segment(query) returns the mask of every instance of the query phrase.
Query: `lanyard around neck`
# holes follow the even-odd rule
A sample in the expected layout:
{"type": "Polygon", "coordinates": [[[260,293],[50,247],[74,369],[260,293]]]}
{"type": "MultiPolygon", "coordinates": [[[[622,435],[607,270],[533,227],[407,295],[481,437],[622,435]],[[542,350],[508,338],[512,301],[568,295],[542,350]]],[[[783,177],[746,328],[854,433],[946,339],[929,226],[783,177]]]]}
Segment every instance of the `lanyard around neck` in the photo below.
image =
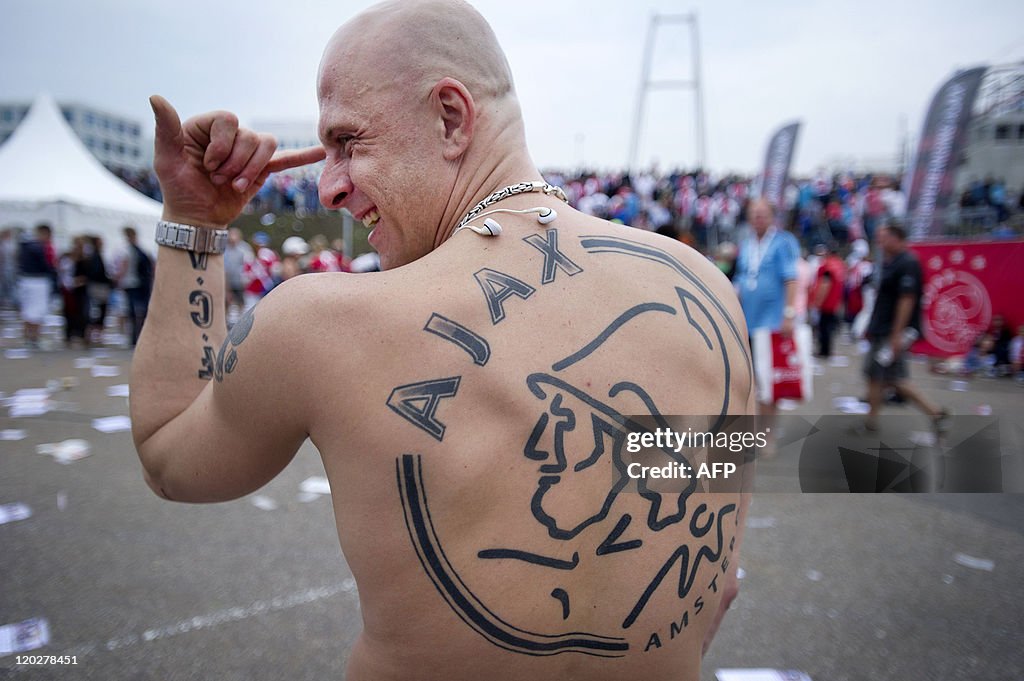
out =
{"type": "Polygon", "coordinates": [[[754,235],[754,247],[751,252],[749,269],[750,271],[750,276],[756,278],[759,273],[764,257],[767,253],[771,243],[775,236],[776,231],[773,227],[760,240],[754,235]]]}

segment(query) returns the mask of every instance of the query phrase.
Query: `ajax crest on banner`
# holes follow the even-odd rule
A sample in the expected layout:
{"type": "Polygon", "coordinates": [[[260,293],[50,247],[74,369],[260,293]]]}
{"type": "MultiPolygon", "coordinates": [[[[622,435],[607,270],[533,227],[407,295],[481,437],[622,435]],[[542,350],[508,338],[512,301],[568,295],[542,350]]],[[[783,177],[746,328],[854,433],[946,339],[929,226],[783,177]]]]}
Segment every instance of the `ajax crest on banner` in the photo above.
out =
{"type": "MultiPolygon", "coordinates": [[[[992,302],[986,286],[974,275],[965,269],[947,268],[940,255],[933,255],[926,263],[928,269],[935,273],[926,281],[922,303],[922,318],[925,336],[934,347],[944,353],[959,354],[967,351],[978,336],[988,329],[992,319],[992,302]]],[[[949,264],[964,267],[964,252],[958,249],[949,252],[949,264]]],[[[981,270],[985,265],[983,256],[976,256],[969,265],[972,269],[981,270]]]]}

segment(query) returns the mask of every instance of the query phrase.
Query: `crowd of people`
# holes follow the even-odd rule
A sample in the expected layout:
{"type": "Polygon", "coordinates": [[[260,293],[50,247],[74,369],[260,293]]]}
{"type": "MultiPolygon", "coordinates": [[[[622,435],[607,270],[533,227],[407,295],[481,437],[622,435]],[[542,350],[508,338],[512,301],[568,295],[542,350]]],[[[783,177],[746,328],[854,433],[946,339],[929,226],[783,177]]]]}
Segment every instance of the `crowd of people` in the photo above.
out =
{"type": "Polygon", "coordinates": [[[131,226],[123,228],[124,242],[105,257],[103,240],[100,236],[85,234],[74,236],[66,251],[58,254],[50,225],[38,224],[30,237],[8,227],[0,235],[0,307],[18,309],[23,323],[26,346],[32,350],[40,347],[40,329],[51,310],[54,296],[59,298],[64,321],[64,338],[69,347],[95,345],[103,342],[109,313],[115,315],[118,327],[132,347],[136,343],[145,320],[154,274],[154,262],[150,254],[140,247],[136,230],[131,226]]]}
{"type": "MultiPolygon", "coordinates": [[[[550,182],[564,186],[572,204],[586,213],[679,238],[706,253],[724,242],[738,243],[743,237],[736,230],[746,223],[749,197],[756,194],[756,179],[734,175],[716,176],[703,172],[674,172],[663,176],[652,171],[632,174],[620,173],[548,174],[550,182]]],[[[842,247],[860,238],[872,242],[876,228],[887,215],[903,216],[906,211],[906,197],[897,179],[884,174],[829,174],[820,169],[813,177],[796,179],[788,183],[780,209],[779,224],[794,233],[806,248],[835,241],[842,247]]],[[[1018,197],[1010,196],[1002,183],[990,179],[973,185],[966,193],[979,202],[996,207],[999,219],[993,232],[999,235],[1009,230],[1008,222],[1013,215],[1024,211],[1024,189],[1018,197]]]]}
{"type": "MultiPolygon", "coordinates": [[[[644,172],[565,172],[556,170],[544,173],[549,182],[564,188],[571,204],[583,212],[631,226],[671,235],[708,254],[725,242],[739,243],[743,235],[737,230],[747,223],[746,210],[750,197],[756,193],[756,178],[731,174],[719,175],[700,171],[644,172]]],[[[906,196],[897,179],[885,174],[830,174],[820,169],[813,177],[797,178],[788,183],[780,211],[780,223],[795,234],[807,249],[836,240],[841,246],[862,238],[871,243],[876,228],[886,215],[903,215],[906,210],[906,196]]],[[[272,175],[246,208],[249,213],[309,213],[326,212],[318,200],[318,171],[312,167],[272,175]]],[[[1015,195],[1000,178],[973,179],[959,198],[959,209],[990,209],[992,217],[990,232],[995,236],[1013,236],[1012,217],[1024,214],[1024,187],[1015,195]]],[[[151,172],[121,172],[122,179],[149,197],[160,200],[159,186],[151,172]]]]}
{"type": "Polygon", "coordinates": [[[249,309],[281,282],[301,274],[339,272],[366,272],[379,270],[379,261],[374,254],[367,254],[351,260],[345,255],[342,241],[337,239],[330,243],[325,235],[317,234],[308,241],[299,236],[291,236],[283,240],[279,251],[272,247],[271,238],[266,232],[256,231],[247,243],[239,228],[230,228],[224,258],[227,297],[226,302],[229,308],[234,306],[241,310],[249,309]]]}
{"type": "MultiPolygon", "coordinates": [[[[853,335],[863,334],[874,293],[870,285],[875,264],[870,248],[879,225],[906,212],[906,199],[895,179],[885,175],[827,175],[821,171],[814,177],[790,182],[774,223],[797,240],[795,307],[798,320],[810,323],[816,331],[816,355],[827,359],[833,352],[833,337],[844,325],[853,335]]],[[[742,244],[751,236],[750,204],[758,189],[750,178],[732,175],[717,177],[706,172],[574,173],[549,172],[546,179],[564,188],[570,204],[583,212],[632,227],[657,232],[691,245],[712,259],[729,278],[734,280],[742,244]]],[[[76,236],[66,254],[46,258],[53,264],[53,291],[62,297],[68,342],[95,342],[102,330],[108,307],[122,311],[133,343],[145,317],[146,285],[133,286],[132,263],[141,261],[145,270],[150,258],[136,246],[119,248],[109,263],[102,260],[103,244],[99,236],[76,236]]],[[[228,306],[245,311],[278,284],[298,274],[321,272],[365,272],[380,269],[375,253],[351,259],[338,238],[288,236],[276,251],[267,232],[257,231],[247,243],[239,229],[231,229],[225,261],[228,306]]],[[[247,211],[265,213],[315,212],[325,210],[317,200],[317,170],[308,168],[273,175],[251,201],[247,211]]],[[[1022,340],[994,323],[993,329],[980,336],[963,363],[964,374],[1020,375],[1022,340]]],[[[973,182],[960,200],[963,207],[989,206],[998,212],[1001,224],[1017,211],[1001,182],[990,179],[973,182]]],[[[0,303],[9,307],[17,303],[17,235],[9,229],[2,234],[3,279],[0,303]]],[[[133,187],[159,200],[159,187],[152,175],[140,172],[121,177],[133,187]]]]}
{"type": "MultiPolygon", "coordinates": [[[[40,347],[40,328],[57,300],[64,319],[64,338],[69,348],[103,343],[108,317],[114,314],[115,324],[127,342],[134,347],[145,321],[155,268],[155,259],[139,243],[136,229],[124,227],[124,243],[106,251],[101,236],[86,234],[74,236],[65,252],[58,252],[50,225],[40,223],[30,236],[10,227],[0,234],[0,308],[19,310],[23,321],[25,345],[32,350],[40,347]]],[[[250,308],[278,284],[299,274],[325,272],[365,272],[379,270],[379,261],[373,253],[349,260],[344,254],[340,239],[329,245],[326,236],[318,235],[307,241],[297,235],[285,239],[279,251],[274,249],[266,232],[256,232],[247,243],[240,230],[232,228],[225,254],[227,306],[235,315],[250,308]]]]}
{"type": "Polygon", "coordinates": [[[1019,194],[1015,207],[1012,198],[1008,194],[1005,182],[1001,179],[988,177],[983,180],[979,179],[972,180],[960,197],[960,208],[989,208],[994,214],[994,220],[1000,225],[1005,224],[1012,212],[1024,210],[1024,190],[1019,194]]]}

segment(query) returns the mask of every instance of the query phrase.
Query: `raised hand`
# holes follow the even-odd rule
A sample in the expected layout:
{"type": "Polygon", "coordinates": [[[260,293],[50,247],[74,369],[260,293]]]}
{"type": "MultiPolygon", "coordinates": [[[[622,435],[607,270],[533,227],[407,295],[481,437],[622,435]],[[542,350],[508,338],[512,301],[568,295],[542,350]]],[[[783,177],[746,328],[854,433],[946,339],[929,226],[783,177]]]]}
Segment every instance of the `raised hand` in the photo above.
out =
{"type": "Polygon", "coordinates": [[[276,140],[271,136],[239,127],[237,117],[230,112],[216,111],[193,117],[182,124],[176,111],[165,98],[155,95],[150,100],[156,122],[154,165],[164,198],[164,219],[202,226],[223,226],[235,219],[271,173],[320,161],[325,157],[324,149],[318,146],[275,154],[276,140]]]}

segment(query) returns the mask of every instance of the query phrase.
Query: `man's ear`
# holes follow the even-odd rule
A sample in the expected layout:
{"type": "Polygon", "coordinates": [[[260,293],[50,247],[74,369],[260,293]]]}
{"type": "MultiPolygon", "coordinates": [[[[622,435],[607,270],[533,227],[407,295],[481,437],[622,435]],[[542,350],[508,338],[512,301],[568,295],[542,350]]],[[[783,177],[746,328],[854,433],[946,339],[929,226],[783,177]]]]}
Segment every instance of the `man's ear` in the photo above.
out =
{"type": "Polygon", "coordinates": [[[467,88],[459,81],[449,77],[445,77],[438,81],[431,92],[431,101],[442,125],[443,137],[443,154],[445,159],[450,161],[459,158],[467,149],[473,136],[475,126],[476,112],[475,103],[467,88]]]}

